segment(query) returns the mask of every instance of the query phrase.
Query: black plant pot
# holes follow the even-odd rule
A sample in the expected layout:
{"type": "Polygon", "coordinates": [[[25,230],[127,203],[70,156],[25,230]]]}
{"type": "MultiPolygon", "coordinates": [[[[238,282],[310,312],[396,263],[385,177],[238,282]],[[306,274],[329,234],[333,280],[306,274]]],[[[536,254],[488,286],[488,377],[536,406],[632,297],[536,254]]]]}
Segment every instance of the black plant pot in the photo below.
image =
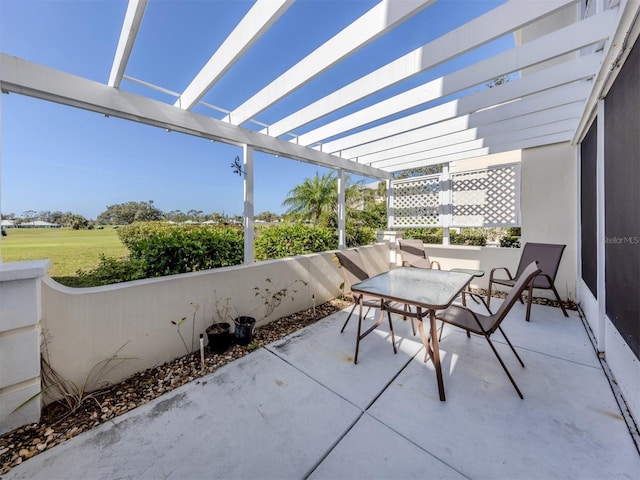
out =
{"type": "Polygon", "coordinates": [[[253,335],[253,330],[256,322],[255,318],[246,316],[241,316],[234,319],[235,327],[234,334],[236,343],[240,345],[247,345],[251,343],[253,335]]]}
{"type": "Polygon", "coordinates": [[[215,323],[206,329],[206,333],[208,338],[208,342],[209,350],[213,353],[224,353],[229,348],[231,339],[229,334],[230,328],[230,324],[225,322],[226,323],[215,323]]]}

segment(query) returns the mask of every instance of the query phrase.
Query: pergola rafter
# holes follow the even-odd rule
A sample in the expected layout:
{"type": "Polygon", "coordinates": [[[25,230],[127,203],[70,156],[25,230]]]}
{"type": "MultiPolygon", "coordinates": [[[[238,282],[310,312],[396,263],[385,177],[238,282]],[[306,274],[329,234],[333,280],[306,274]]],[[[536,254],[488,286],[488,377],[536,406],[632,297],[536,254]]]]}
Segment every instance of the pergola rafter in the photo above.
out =
{"type": "MultiPolygon", "coordinates": [[[[400,53],[391,61],[374,70],[363,68],[358,79],[314,99],[312,92],[303,107],[287,107],[286,97],[369,45],[375,47],[389,32],[419,25],[415,20],[427,19],[434,0],[382,0],[276,78],[262,78],[259,92],[234,100],[235,104],[215,106],[206,100],[221,80],[234,72],[233,66],[292,10],[295,0],[259,0],[252,4],[224,42],[217,46],[204,66],[187,85],[171,85],[160,79],[141,77],[140,85],[163,85],[166,91],[183,92],[169,104],[123,91],[121,85],[139,30],[149,0],[129,0],[108,82],[101,84],[1,54],[0,85],[3,91],[12,91],[233,144],[362,175],[385,179],[397,170],[513,148],[518,149],[579,138],[595,96],[594,87],[601,90],[620,43],[627,36],[640,7],[634,0],[616,0],[602,3],[596,14],[580,20],[584,14],[580,0],[550,0],[542,2],[510,0],[407,53],[398,34],[392,47],[400,53]],[[404,81],[462,57],[495,40],[513,34],[544,21],[546,34],[481,60],[458,62],[450,73],[416,87],[414,83],[402,89],[404,81]],[[224,112],[224,121],[190,111],[198,102],[224,112]],[[520,76],[492,89],[482,84],[505,75],[520,76]],[[552,26],[546,20],[560,12],[565,20],[573,16],[576,20],[552,26]],[[354,106],[375,94],[376,101],[365,107],[354,106]],[[248,122],[260,125],[258,131],[240,126],[248,122]],[[291,141],[291,129],[300,129],[291,141]]],[[[335,4],[336,16],[341,12],[339,4],[335,4]]]]}
{"type": "Polygon", "coordinates": [[[509,2],[500,6],[456,29],[374,71],[280,120],[272,124],[262,132],[275,136],[281,135],[340,109],[377,92],[468,52],[502,36],[509,34],[538,18],[543,18],[559,9],[575,2],[575,0],[562,0],[551,2],[509,2]]]}
{"type": "Polygon", "coordinates": [[[336,64],[343,59],[369,44],[404,21],[428,7],[436,0],[404,0],[400,2],[389,0],[382,1],[280,76],[231,112],[230,117],[231,123],[238,125],[242,124],[336,64]]]}
{"type": "Polygon", "coordinates": [[[208,91],[261,36],[282,16],[295,0],[258,0],[236,27],[176,101],[173,105],[190,111],[208,91]]]}

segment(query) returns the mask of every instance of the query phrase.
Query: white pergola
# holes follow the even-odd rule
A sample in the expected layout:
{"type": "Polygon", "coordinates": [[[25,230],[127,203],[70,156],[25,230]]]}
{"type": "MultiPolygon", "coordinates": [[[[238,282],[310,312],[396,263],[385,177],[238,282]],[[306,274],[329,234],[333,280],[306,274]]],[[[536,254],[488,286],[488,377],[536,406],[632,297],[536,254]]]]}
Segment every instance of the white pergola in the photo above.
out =
{"type": "MultiPolygon", "coordinates": [[[[209,105],[206,96],[253,45],[257,43],[285,15],[295,0],[257,0],[187,85],[180,86],[181,93],[174,92],[148,79],[136,79],[126,75],[127,67],[149,0],[129,0],[109,79],[101,83],[0,53],[0,87],[3,93],[14,92],[243,147],[245,179],[245,256],[253,259],[253,150],[337,169],[339,175],[340,198],[344,199],[344,171],[389,181],[395,171],[561,142],[579,142],[640,8],[639,0],[547,0],[543,1],[511,0],[426,44],[374,70],[320,98],[309,98],[307,105],[268,124],[259,120],[261,113],[285,100],[289,95],[358,52],[418,15],[428,15],[434,0],[383,0],[275,78],[261,78],[263,87],[236,105],[209,105]],[[409,80],[507,35],[516,35],[514,48],[465,66],[415,87],[409,80]],[[572,9],[576,21],[525,42],[521,29],[539,24],[564,9],[572,9]],[[134,82],[175,96],[171,104],[125,90],[134,82]],[[486,82],[509,75],[510,81],[487,89],[486,82]],[[381,99],[362,108],[353,108],[356,103],[374,96],[381,99]],[[197,104],[212,107],[210,116],[192,110],[197,104]]],[[[344,208],[340,209],[340,244],[344,246],[344,208]]],[[[339,4],[331,3],[336,15],[340,15],[339,4]]]]}

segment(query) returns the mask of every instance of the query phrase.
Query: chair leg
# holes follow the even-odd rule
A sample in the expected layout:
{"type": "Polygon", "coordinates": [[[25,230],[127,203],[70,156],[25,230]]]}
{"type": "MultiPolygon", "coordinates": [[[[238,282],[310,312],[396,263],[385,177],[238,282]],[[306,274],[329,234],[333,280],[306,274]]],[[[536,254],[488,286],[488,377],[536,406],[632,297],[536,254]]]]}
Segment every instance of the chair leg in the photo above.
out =
{"type": "Polygon", "coordinates": [[[345,322],[341,330],[340,329],[340,333],[343,333],[355,309],[358,305],[358,302],[356,301],[345,322]]]}
{"type": "MultiPolygon", "coordinates": [[[[340,333],[343,333],[355,309],[358,305],[358,302],[356,302],[345,322],[343,325],[342,330],[341,328],[340,333]]],[[[365,318],[367,316],[371,308],[369,306],[365,314],[365,318]]]]}
{"type": "Polygon", "coordinates": [[[561,300],[557,291],[552,282],[551,284],[551,288],[554,293],[557,300],[560,306],[565,317],[568,317],[568,314],[566,310],[562,300],[561,300]]]}
{"type": "Polygon", "coordinates": [[[493,344],[490,340],[489,336],[485,335],[485,337],[490,346],[502,367],[515,389],[521,399],[524,398],[522,393],[518,387],[515,381],[507,368],[493,344]]]}
{"type": "Polygon", "coordinates": [[[488,287],[487,295],[487,299],[486,304],[487,308],[490,308],[490,304],[492,296],[492,283],[490,280],[488,287]]]}
{"type": "Polygon", "coordinates": [[[533,288],[532,284],[530,284],[528,290],[527,306],[526,315],[526,321],[530,321],[530,314],[532,302],[532,296],[533,288]]]}
{"type": "Polygon", "coordinates": [[[508,338],[505,333],[501,327],[498,327],[500,331],[504,338],[516,357],[523,368],[525,367],[525,366],[522,360],[508,338]]]}

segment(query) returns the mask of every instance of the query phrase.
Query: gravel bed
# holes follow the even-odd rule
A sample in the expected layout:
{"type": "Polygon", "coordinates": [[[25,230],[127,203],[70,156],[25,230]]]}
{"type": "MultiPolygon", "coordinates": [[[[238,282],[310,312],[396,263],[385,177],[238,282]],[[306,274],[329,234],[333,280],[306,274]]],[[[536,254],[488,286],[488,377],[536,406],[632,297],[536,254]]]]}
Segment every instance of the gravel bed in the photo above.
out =
{"type": "Polygon", "coordinates": [[[336,299],[322,305],[281,318],[255,330],[253,341],[249,346],[233,345],[224,354],[205,353],[205,368],[201,370],[201,362],[199,352],[184,356],[173,361],[141,372],[120,383],[112,386],[87,400],[76,410],[72,412],[59,401],[43,408],[40,422],[24,426],[0,436],[0,475],[6,474],[15,466],[45,450],[52,448],[66,440],[110,420],[150,401],[182,385],[214,372],[219,368],[265,345],[269,344],[346,307],[352,302],[346,300],[336,299]]]}

